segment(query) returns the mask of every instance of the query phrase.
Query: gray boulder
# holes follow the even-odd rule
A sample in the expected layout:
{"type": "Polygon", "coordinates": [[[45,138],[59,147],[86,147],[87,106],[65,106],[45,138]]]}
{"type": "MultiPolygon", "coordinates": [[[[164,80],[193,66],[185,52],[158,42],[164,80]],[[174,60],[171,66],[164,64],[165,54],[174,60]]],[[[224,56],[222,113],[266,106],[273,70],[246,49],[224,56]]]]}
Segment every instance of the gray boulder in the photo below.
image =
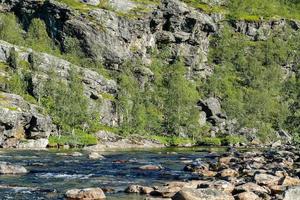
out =
{"type": "Polygon", "coordinates": [[[94,200],[98,200],[105,199],[106,197],[104,193],[101,188],[87,188],[83,189],[72,189],[67,191],[65,195],[67,199],[83,199],[94,200]]]}
{"type": "Polygon", "coordinates": [[[0,162],[0,174],[24,174],[28,172],[24,167],[19,165],[15,165],[5,162],[0,162]]]}
{"type": "Polygon", "coordinates": [[[199,102],[198,104],[207,115],[207,117],[217,116],[218,115],[222,114],[221,107],[219,100],[213,97],[209,97],[209,98],[199,102]]]}
{"type": "Polygon", "coordinates": [[[295,186],[297,187],[292,187],[287,190],[284,192],[284,196],[283,200],[300,200],[300,186],[295,186]]]}

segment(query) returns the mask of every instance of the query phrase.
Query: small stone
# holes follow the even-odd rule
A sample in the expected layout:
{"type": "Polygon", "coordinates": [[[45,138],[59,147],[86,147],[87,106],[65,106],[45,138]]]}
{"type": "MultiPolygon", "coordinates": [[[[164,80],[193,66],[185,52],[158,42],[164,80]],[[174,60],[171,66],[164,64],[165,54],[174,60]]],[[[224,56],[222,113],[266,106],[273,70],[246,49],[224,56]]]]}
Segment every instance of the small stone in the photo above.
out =
{"type": "Polygon", "coordinates": [[[256,193],[250,192],[244,192],[237,195],[237,200],[260,200],[260,197],[255,194],[256,193]]]}
{"type": "Polygon", "coordinates": [[[196,170],[198,171],[194,172],[200,176],[207,177],[212,177],[216,176],[217,173],[216,172],[204,169],[199,169],[201,170],[196,170]]]}
{"type": "Polygon", "coordinates": [[[164,198],[168,198],[173,197],[176,193],[182,189],[182,187],[178,187],[174,186],[175,187],[167,186],[161,186],[163,187],[158,187],[155,191],[151,192],[150,195],[155,196],[159,196],[164,198]]]}
{"type": "Polygon", "coordinates": [[[220,174],[221,177],[236,177],[240,174],[238,172],[232,169],[225,169],[221,171],[220,174]]]}
{"type": "Polygon", "coordinates": [[[198,188],[213,188],[218,190],[221,191],[228,193],[232,193],[232,192],[234,189],[234,185],[229,182],[222,180],[216,180],[218,181],[208,182],[209,181],[200,184],[199,183],[198,188]]]}
{"type": "Polygon", "coordinates": [[[142,170],[157,171],[163,169],[162,166],[158,165],[145,165],[138,168],[142,170]]]}
{"type": "Polygon", "coordinates": [[[89,159],[96,160],[101,160],[106,158],[100,154],[96,152],[92,152],[88,155],[89,159]]]}
{"type": "Polygon", "coordinates": [[[138,185],[131,185],[127,187],[124,192],[129,193],[140,193],[140,186],[138,185]]]}
{"type": "Polygon", "coordinates": [[[72,152],[74,153],[70,154],[71,156],[76,157],[82,156],[83,154],[79,152],[72,152]]]}
{"type": "Polygon", "coordinates": [[[219,159],[219,163],[221,164],[228,165],[233,159],[234,161],[234,157],[228,156],[230,157],[222,157],[219,159]]]}

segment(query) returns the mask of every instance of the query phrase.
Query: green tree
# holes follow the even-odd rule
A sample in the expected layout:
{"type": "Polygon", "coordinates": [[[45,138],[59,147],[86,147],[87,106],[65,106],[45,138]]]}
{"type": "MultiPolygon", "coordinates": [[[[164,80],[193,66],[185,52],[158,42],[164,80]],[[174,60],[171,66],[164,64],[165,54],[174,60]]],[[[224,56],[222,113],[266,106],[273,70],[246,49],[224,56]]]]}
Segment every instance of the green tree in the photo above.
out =
{"type": "Polygon", "coordinates": [[[25,44],[22,42],[24,41],[22,32],[22,28],[20,24],[18,22],[15,15],[10,13],[6,13],[4,14],[0,14],[0,39],[17,45],[21,45],[25,44]]]}
{"type": "Polygon", "coordinates": [[[211,52],[210,59],[216,65],[215,72],[211,78],[207,82],[206,87],[209,95],[217,96],[221,98],[223,103],[223,107],[228,115],[232,118],[237,118],[242,126],[258,128],[261,137],[268,138],[273,131],[284,127],[284,123],[288,113],[288,104],[284,99],[283,90],[283,86],[285,82],[282,67],[289,59],[290,54],[289,49],[285,47],[287,43],[283,36],[274,36],[265,41],[260,41],[256,42],[250,41],[247,37],[234,32],[230,27],[225,27],[222,34],[213,41],[214,47],[211,52]]]}
{"type": "Polygon", "coordinates": [[[26,42],[29,46],[38,51],[45,52],[53,53],[55,48],[55,46],[52,40],[49,36],[47,32],[46,26],[44,22],[41,19],[35,18],[31,21],[26,37],[26,42]]]}
{"type": "Polygon", "coordinates": [[[63,130],[69,131],[75,128],[82,129],[84,125],[88,125],[91,115],[88,110],[87,98],[83,94],[83,88],[80,76],[73,69],[70,72],[69,82],[64,82],[61,80],[59,80],[54,72],[50,73],[50,78],[43,85],[41,103],[48,111],[53,118],[55,123],[59,125],[63,130]]]}
{"type": "Polygon", "coordinates": [[[169,133],[178,135],[181,133],[189,133],[188,127],[197,126],[194,119],[198,119],[195,115],[195,106],[197,102],[198,98],[198,94],[196,90],[196,87],[185,78],[185,67],[182,62],[178,62],[172,65],[169,65],[167,71],[165,75],[164,86],[166,89],[164,107],[164,115],[166,131],[169,133]]]}

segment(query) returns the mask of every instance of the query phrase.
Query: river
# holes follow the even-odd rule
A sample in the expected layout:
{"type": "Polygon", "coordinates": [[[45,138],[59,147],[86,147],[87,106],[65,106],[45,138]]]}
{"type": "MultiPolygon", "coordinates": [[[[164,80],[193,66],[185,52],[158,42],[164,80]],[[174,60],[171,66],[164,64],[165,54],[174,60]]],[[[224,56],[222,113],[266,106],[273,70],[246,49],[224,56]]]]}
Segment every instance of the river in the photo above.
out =
{"type": "Polygon", "coordinates": [[[108,189],[112,192],[105,193],[108,200],[143,200],[146,196],[136,195],[129,195],[122,192],[128,185],[137,184],[146,186],[161,185],[167,181],[184,180],[193,179],[193,175],[182,170],[186,163],[197,158],[207,159],[213,161],[216,154],[222,152],[226,149],[218,148],[198,148],[159,149],[140,151],[142,150],[121,151],[107,152],[103,153],[105,160],[90,160],[87,152],[82,151],[83,156],[69,156],[74,151],[60,151],[56,150],[34,151],[12,150],[0,150],[0,161],[4,161],[17,164],[22,165],[30,171],[27,175],[0,175],[0,199],[26,200],[59,199],[64,199],[64,194],[66,190],[76,188],[99,187],[108,189]],[[148,171],[140,170],[139,167],[148,164],[160,165],[165,169],[158,171],[148,171]]]}

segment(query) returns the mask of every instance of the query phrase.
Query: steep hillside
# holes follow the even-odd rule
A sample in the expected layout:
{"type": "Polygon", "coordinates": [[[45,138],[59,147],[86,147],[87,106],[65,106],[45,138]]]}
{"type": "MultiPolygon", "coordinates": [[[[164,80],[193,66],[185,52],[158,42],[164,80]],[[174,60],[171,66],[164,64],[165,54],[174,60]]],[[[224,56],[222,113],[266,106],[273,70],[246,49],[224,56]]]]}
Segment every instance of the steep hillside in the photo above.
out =
{"type": "Polygon", "coordinates": [[[0,9],[0,96],[0,111],[6,117],[0,118],[0,147],[16,147],[31,146],[42,147],[47,146],[47,140],[42,143],[36,139],[49,138],[50,146],[70,144],[82,146],[96,144],[102,140],[104,134],[115,133],[124,137],[137,135],[171,144],[191,143],[220,145],[221,144],[251,142],[267,142],[280,139],[286,141],[299,141],[300,122],[299,91],[300,39],[300,2],[296,0],[248,1],[235,0],[230,2],[219,0],[207,1],[179,0],[86,0],[82,2],[75,0],[1,0],[0,9]],[[40,137],[32,136],[40,134],[44,135],[40,137]]]}

